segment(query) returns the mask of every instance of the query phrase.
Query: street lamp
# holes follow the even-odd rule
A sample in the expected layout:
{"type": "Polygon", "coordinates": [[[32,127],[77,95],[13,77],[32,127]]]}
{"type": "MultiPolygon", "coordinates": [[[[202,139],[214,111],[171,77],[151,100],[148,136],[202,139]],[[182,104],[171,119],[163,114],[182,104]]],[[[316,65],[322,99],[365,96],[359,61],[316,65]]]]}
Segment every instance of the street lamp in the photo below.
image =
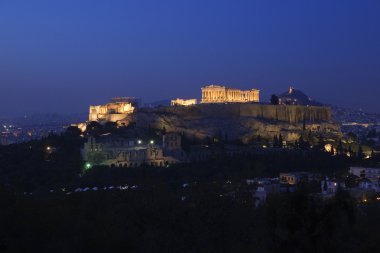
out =
{"type": "Polygon", "coordinates": [[[91,163],[86,163],[85,166],[86,171],[87,170],[91,169],[92,166],[91,163]]]}

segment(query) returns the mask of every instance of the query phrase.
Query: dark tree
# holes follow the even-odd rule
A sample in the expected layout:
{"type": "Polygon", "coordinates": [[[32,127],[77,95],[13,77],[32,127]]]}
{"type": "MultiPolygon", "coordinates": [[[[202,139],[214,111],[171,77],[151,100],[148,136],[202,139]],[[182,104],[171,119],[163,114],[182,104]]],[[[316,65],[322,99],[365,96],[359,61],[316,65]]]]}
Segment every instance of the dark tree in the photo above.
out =
{"type": "Polygon", "coordinates": [[[115,122],[106,122],[104,126],[104,130],[107,132],[115,132],[117,129],[117,123],[115,122]]]}
{"type": "Polygon", "coordinates": [[[343,145],[341,140],[340,140],[337,147],[337,153],[340,155],[342,155],[344,151],[343,149],[343,145]]]}
{"type": "Polygon", "coordinates": [[[273,141],[273,147],[278,147],[279,145],[279,140],[277,136],[278,135],[274,136],[273,141]]]}
{"type": "Polygon", "coordinates": [[[298,142],[299,144],[299,148],[303,150],[306,150],[310,148],[310,144],[309,142],[304,140],[302,136],[301,136],[298,142]]]}
{"type": "Polygon", "coordinates": [[[362,146],[359,146],[357,156],[360,160],[363,160],[365,157],[365,155],[363,151],[362,146]]]}
{"type": "Polygon", "coordinates": [[[271,97],[270,101],[272,105],[278,105],[279,103],[279,97],[274,94],[271,96],[271,97]]]}
{"type": "Polygon", "coordinates": [[[279,147],[281,147],[282,149],[283,145],[283,138],[281,134],[280,133],[278,141],[279,143],[279,147]]]}
{"type": "Polygon", "coordinates": [[[353,153],[351,146],[349,146],[348,148],[348,152],[352,157],[353,153]]]}
{"type": "Polygon", "coordinates": [[[328,189],[327,182],[326,178],[324,181],[323,190],[326,192],[328,189]]]}
{"type": "Polygon", "coordinates": [[[76,137],[80,136],[81,132],[81,130],[77,127],[72,126],[68,127],[64,133],[65,135],[70,136],[76,137]]]}
{"type": "Polygon", "coordinates": [[[261,135],[258,135],[256,140],[257,140],[258,143],[261,143],[262,139],[261,135]]]}
{"type": "Polygon", "coordinates": [[[312,141],[312,132],[313,131],[309,130],[308,135],[308,140],[311,141],[312,141]]]}
{"type": "Polygon", "coordinates": [[[307,130],[306,129],[306,119],[304,115],[303,120],[303,131],[307,130]]]}
{"type": "Polygon", "coordinates": [[[103,126],[99,123],[95,121],[93,121],[89,123],[86,129],[86,133],[92,135],[97,135],[101,134],[103,130],[103,126]]]}
{"type": "Polygon", "coordinates": [[[357,142],[358,140],[358,139],[357,135],[351,132],[347,134],[347,139],[352,142],[357,142]]]}
{"type": "Polygon", "coordinates": [[[358,179],[360,178],[352,174],[350,174],[346,177],[345,182],[345,184],[347,188],[352,188],[357,187],[358,183],[358,179]]]}

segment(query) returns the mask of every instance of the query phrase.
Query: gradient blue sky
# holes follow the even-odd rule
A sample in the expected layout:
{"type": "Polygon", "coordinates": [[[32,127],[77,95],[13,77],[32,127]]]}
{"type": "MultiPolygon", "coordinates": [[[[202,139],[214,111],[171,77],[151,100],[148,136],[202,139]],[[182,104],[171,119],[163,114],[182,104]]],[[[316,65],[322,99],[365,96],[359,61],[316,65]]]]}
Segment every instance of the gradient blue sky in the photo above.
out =
{"type": "Polygon", "coordinates": [[[89,105],[106,102],[112,96],[139,96],[146,102],[177,97],[199,97],[201,85],[215,83],[246,89],[261,88],[263,101],[273,93],[281,93],[292,85],[323,102],[380,112],[380,0],[314,0],[229,0],[87,0],[0,0],[0,116],[19,115],[29,113],[52,112],[66,113],[87,111],[89,105]]]}

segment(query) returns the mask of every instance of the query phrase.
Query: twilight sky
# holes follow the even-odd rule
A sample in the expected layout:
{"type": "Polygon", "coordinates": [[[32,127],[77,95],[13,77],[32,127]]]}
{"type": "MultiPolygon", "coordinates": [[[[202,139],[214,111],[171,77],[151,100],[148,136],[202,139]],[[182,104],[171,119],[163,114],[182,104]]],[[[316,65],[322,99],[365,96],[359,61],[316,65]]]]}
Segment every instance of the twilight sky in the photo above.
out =
{"type": "Polygon", "coordinates": [[[267,100],[271,93],[283,93],[291,84],[320,101],[348,107],[361,108],[380,113],[380,0],[228,0],[12,0],[0,0],[0,116],[19,115],[34,113],[53,112],[66,113],[87,111],[89,105],[107,102],[108,98],[116,96],[137,96],[147,102],[178,97],[185,98],[200,97],[200,89],[202,85],[214,83],[245,89],[258,87],[262,92],[262,100],[267,100]]]}

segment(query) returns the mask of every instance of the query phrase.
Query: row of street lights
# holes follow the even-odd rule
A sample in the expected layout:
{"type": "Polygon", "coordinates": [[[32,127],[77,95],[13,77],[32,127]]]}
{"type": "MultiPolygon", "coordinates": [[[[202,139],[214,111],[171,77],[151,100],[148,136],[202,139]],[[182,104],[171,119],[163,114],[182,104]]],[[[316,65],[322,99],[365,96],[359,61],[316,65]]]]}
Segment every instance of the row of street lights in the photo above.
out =
{"type": "MultiPolygon", "coordinates": [[[[142,144],[142,140],[138,140],[137,142],[140,146],[142,144]]],[[[154,143],[153,139],[152,141],[151,139],[149,143],[153,145],[154,143]]]]}

